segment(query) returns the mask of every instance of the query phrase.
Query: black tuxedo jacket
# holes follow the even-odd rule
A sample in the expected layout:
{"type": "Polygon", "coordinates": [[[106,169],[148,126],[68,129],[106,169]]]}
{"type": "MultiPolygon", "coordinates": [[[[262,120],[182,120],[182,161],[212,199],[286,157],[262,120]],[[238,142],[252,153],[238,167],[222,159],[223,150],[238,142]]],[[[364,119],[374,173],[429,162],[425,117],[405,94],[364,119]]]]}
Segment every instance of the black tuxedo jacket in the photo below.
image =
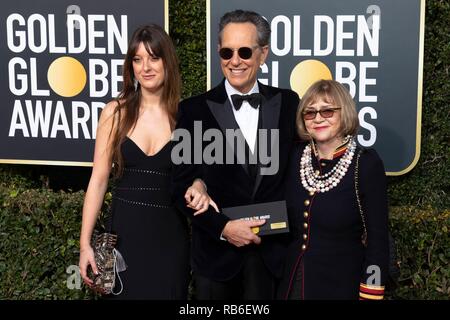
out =
{"type": "MultiPolygon", "coordinates": [[[[187,208],[184,196],[187,189],[196,178],[200,178],[206,183],[209,194],[220,208],[265,202],[283,200],[285,175],[289,154],[297,135],[295,125],[296,112],[299,102],[298,95],[292,91],[263,85],[259,83],[259,92],[263,95],[259,119],[259,128],[270,129],[279,129],[279,151],[279,171],[273,175],[261,175],[258,167],[256,178],[251,180],[247,165],[238,163],[234,153],[234,164],[225,164],[227,148],[224,135],[223,152],[224,163],[203,164],[184,164],[174,165],[172,187],[173,200],[177,208],[192,219],[192,267],[194,272],[213,280],[229,280],[241,269],[247,251],[258,248],[268,269],[278,278],[281,274],[285,250],[288,241],[287,234],[264,236],[260,245],[251,245],[238,248],[220,238],[222,231],[229,219],[222,213],[218,213],[211,207],[204,213],[193,217],[194,210],[187,208]]],[[[202,131],[210,129],[219,129],[225,134],[225,129],[238,129],[239,127],[234,117],[232,106],[226,93],[224,81],[219,85],[206,93],[182,101],[179,106],[177,125],[177,129],[187,129],[194,138],[194,121],[201,121],[202,131]]],[[[191,148],[191,163],[193,163],[195,152],[198,158],[199,148],[191,148]]],[[[202,152],[211,142],[207,141],[202,143],[202,152]]]]}

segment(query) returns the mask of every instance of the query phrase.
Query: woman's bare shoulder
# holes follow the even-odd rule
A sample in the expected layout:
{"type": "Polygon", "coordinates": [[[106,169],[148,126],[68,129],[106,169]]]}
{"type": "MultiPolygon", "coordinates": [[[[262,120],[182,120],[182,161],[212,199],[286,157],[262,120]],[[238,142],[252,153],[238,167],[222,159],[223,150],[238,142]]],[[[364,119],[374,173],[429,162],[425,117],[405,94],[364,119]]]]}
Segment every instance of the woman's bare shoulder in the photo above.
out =
{"type": "Polygon", "coordinates": [[[117,108],[120,104],[122,107],[125,101],[124,99],[117,100],[119,99],[114,99],[116,100],[112,100],[105,105],[102,112],[103,113],[107,116],[111,116],[112,115],[116,112],[117,108]]]}

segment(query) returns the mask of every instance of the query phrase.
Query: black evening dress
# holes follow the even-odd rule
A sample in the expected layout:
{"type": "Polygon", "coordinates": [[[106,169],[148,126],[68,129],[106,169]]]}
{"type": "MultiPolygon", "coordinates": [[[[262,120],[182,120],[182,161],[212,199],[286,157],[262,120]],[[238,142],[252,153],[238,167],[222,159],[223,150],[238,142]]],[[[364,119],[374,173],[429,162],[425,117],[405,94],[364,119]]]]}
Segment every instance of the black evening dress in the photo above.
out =
{"type": "MultiPolygon", "coordinates": [[[[126,138],[121,147],[124,163],[123,175],[115,184],[113,195],[112,214],[112,231],[118,234],[117,249],[122,255],[128,268],[119,274],[123,284],[123,292],[117,296],[111,295],[107,298],[122,299],[187,299],[189,276],[189,238],[186,218],[172,206],[169,190],[171,178],[171,150],[174,142],[168,142],[159,152],[152,156],[147,156],[130,138],[126,138]]],[[[115,292],[120,290],[119,281],[116,276],[116,283],[115,292]]]]}

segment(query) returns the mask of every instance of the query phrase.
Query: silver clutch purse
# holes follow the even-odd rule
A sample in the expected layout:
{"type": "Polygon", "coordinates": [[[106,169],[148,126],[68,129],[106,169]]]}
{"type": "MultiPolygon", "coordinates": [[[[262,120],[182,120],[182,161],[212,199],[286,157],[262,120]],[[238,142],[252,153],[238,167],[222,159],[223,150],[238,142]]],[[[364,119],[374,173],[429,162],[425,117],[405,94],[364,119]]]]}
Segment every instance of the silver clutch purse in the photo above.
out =
{"type": "Polygon", "coordinates": [[[92,288],[97,292],[105,295],[110,294],[119,295],[123,289],[123,284],[120,277],[119,272],[125,271],[127,267],[123,258],[119,251],[115,248],[117,241],[117,236],[118,235],[106,232],[101,233],[95,229],[91,239],[94,252],[95,261],[99,272],[96,276],[92,271],[90,278],[93,280],[93,284],[92,288]],[[119,280],[120,288],[118,292],[114,292],[116,284],[116,280],[119,280]]]}

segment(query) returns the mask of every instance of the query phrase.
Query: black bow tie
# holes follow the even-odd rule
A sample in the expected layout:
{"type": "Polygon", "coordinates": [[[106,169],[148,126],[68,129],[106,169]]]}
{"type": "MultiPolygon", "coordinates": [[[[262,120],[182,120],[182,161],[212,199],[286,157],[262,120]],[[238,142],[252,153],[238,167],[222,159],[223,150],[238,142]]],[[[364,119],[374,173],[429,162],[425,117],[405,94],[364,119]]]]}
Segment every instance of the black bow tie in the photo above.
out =
{"type": "Polygon", "coordinates": [[[235,109],[238,110],[240,109],[244,100],[248,102],[253,108],[257,109],[261,102],[261,94],[259,93],[252,93],[254,94],[246,95],[241,95],[237,94],[231,95],[231,99],[233,103],[235,109]]]}

